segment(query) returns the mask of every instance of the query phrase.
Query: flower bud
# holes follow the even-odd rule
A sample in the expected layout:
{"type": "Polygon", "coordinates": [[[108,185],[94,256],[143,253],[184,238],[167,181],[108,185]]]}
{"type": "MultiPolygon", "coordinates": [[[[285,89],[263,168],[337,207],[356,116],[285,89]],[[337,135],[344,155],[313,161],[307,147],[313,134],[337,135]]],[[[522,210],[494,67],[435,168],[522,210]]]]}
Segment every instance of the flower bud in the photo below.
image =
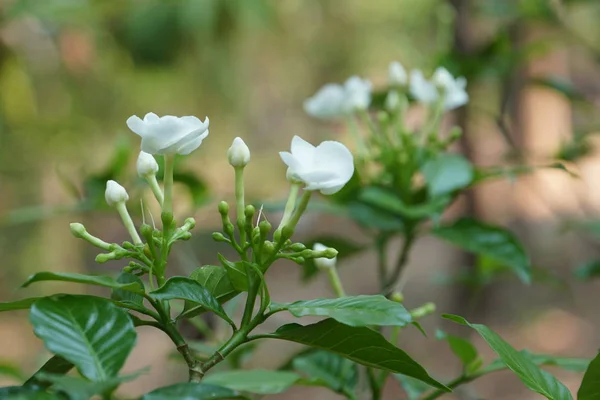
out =
{"type": "Polygon", "coordinates": [[[230,240],[226,238],[225,237],[222,233],[218,232],[213,232],[212,235],[213,240],[217,242],[230,242],[230,240]]]}
{"type": "Polygon", "coordinates": [[[106,185],[105,197],[106,201],[109,206],[115,206],[121,203],[128,201],[129,197],[127,192],[124,187],[119,184],[113,180],[109,180],[106,185]]]}
{"type": "Polygon", "coordinates": [[[250,159],[250,151],[248,147],[242,139],[237,136],[233,141],[233,142],[227,153],[229,163],[235,168],[240,167],[245,167],[249,163],[250,159]]]}
{"type": "Polygon", "coordinates": [[[80,239],[84,238],[87,232],[83,224],[79,223],[71,223],[70,226],[70,230],[73,236],[80,239]]]}
{"type": "Polygon", "coordinates": [[[184,224],[181,228],[181,230],[186,231],[188,231],[194,228],[196,224],[196,222],[194,218],[190,217],[185,219],[184,224]]]}
{"type": "Polygon", "coordinates": [[[264,220],[265,221],[261,221],[258,226],[261,232],[261,235],[265,237],[266,237],[272,228],[271,224],[268,221],[264,220]]]}
{"type": "Polygon", "coordinates": [[[294,243],[288,248],[291,250],[295,252],[300,252],[306,249],[306,246],[302,243],[294,243]]]}
{"type": "Polygon", "coordinates": [[[247,220],[252,220],[252,219],[255,214],[255,207],[251,205],[249,205],[245,207],[244,213],[247,220]]]}
{"type": "Polygon", "coordinates": [[[313,250],[316,252],[322,252],[324,257],[319,257],[314,259],[315,264],[318,268],[322,269],[335,268],[337,261],[337,250],[330,248],[319,243],[315,243],[313,246],[313,250]]]}
{"type": "Polygon", "coordinates": [[[221,215],[224,216],[228,215],[229,211],[229,206],[227,202],[223,201],[221,201],[218,206],[218,210],[221,215]]]}
{"type": "Polygon", "coordinates": [[[302,265],[304,264],[306,260],[305,258],[300,256],[301,257],[291,257],[290,259],[296,263],[300,265],[302,265]]]}
{"type": "Polygon", "coordinates": [[[397,291],[395,292],[393,292],[390,298],[393,301],[398,303],[402,303],[404,301],[404,297],[402,293],[397,291]]]}
{"type": "Polygon", "coordinates": [[[270,257],[271,256],[275,249],[274,245],[273,243],[269,241],[265,241],[263,244],[263,254],[268,257],[270,257]]]}
{"type": "Polygon", "coordinates": [[[111,260],[115,260],[117,256],[115,252],[110,252],[112,253],[102,253],[97,255],[95,259],[96,262],[100,264],[102,263],[106,263],[106,262],[111,260]]]}
{"type": "Polygon", "coordinates": [[[156,175],[159,169],[159,166],[155,159],[151,154],[141,151],[138,157],[136,167],[137,165],[137,171],[138,175],[142,178],[147,178],[156,175]]]}
{"type": "Polygon", "coordinates": [[[191,239],[192,235],[191,232],[183,232],[179,237],[180,240],[186,241],[190,239],[191,239]]]}

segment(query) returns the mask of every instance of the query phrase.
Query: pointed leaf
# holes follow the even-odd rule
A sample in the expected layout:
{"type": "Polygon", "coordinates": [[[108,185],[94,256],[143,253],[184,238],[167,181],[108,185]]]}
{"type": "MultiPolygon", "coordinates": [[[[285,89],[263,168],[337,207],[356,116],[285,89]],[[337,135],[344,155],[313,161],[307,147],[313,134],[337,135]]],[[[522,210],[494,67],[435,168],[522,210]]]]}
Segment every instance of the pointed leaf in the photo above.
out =
{"type": "Polygon", "coordinates": [[[421,170],[425,179],[428,191],[430,197],[435,197],[447,194],[459,189],[465,188],[472,182],[474,175],[473,167],[469,161],[459,154],[441,153],[434,158],[428,161],[423,165],[421,170]]]}
{"type": "MultiPolygon", "coordinates": [[[[143,302],[144,298],[142,294],[122,289],[113,289],[111,295],[111,299],[121,302],[133,304],[137,306],[143,306],[143,302]]],[[[123,272],[117,277],[116,282],[120,284],[129,284],[136,283],[140,288],[144,288],[144,285],[141,279],[137,276],[131,273],[123,272]]]]}
{"type": "Polygon", "coordinates": [[[43,281],[62,281],[87,284],[107,287],[113,289],[120,289],[138,293],[143,293],[143,289],[137,282],[124,283],[120,283],[109,277],[105,276],[96,276],[73,273],[40,272],[30,276],[26,282],[21,286],[26,287],[33,283],[43,281]]]}
{"type": "Polygon", "coordinates": [[[353,392],[356,386],[358,376],[357,365],[351,361],[336,354],[325,351],[317,350],[319,351],[312,351],[293,358],[292,363],[294,370],[304,373],[310,379],[316,380],[320,382],[325,386],[338,393],[349,393],[353,392]]]}
{"type": "Polygon", "coordinates": [[[0,399],[5,400],[64,400],[63,398],[55,394],[45,392],[39,389],[19,386],[13,386],[9,387],[0,387],[0,399]]]}
{"type": "Polygon", "coordinates": [[[600,353],[591,361],[585,373],[580,387],[577,394],[577,400],[600,400],[600,353]]]}
{"type": "Polygon", "coordinates": [[[498,263],[511,268],[523,282],[529,284],[531,280],[531,267],[529,258],[519,240],[510,232],[502,228],[471,219],[465,218],[457,221],[450,225],[440,227],[433,230],[433,234],[451,243],[468,251],[488,257],[498,263]]]}
{"type": "Polygon", "coordinates": [[[390,300],[381,295],[361,295],[330,299],[319,299],[293,302],[288,304],[277,304],[276,307],[284,308],[296,317],[311,316],[321,316],[330,317],[342,323],[352,326],[405,326],[411,322],[412,318],[409,312],[399,303],[390,300]]]}
{"type": "Polygon", "coordinates": [[[60,374],[65,374],[69,372],[74,366],[74,364],[70,362],[59,356],[56,355],[51,358],[32,376],[25,382],[23,386],[31,387],[35,386],[44,388],[49,386],[46,382],[42,382],[38,379],[38,375],[43,373],[60,374]]]}
{"type": "Polygon", "coordinates": [[[29,298],[23,299],[7,302],[0,302],[0,312],[18,310],[28,309],[41,297],[36,297],[34,298],[29,298]]]}
{"type": "Polygon", "coordinates": [[[416,400],[420,399],[422,395],[430,389],[429,385],[426,384],[416,379],[399,374],[394,374],[394,376],[400,383],[408,398],[407,400],[416,400]]]}
{"type": "Polygon", "coordinates": [[[233,322],[225,312],[215,297],[212,296],[210,292],[196,281],[186,277],[177,276],[171,278],[160,288],[150,293],[150,296],[158,300],[167,300],[180,299],[189,301],[206,308],[234,326],[233,322]]]}
{"type": "Polygon", "coordinates": [[[42,339],[49,350],[74,364],[83,376],[93,381],[103,381],[116,376],[121,368],[136,342],[136,332],[131,320],[126,312],[108,300],[91,296],[60,295],[40,299],[33,306],[30,313],[30,320],[34,328],[35,334],[42,339]]]}
{"type": "MultiPolygon", "coordinates": [[[[234,289],[240,292],[248,292],[248,278],[246,274],[246,269],[253,271],[255,268],[249,265],[249,263],[245,261],[232,262],[228,260],[220,254],[218,254],[219,260],[225,269],[227,273],[229,280],[232,285],[234,289]]],[[[262,273],[266,272],[262,266],[256,265],[262,273]]]]}
{"type": "Polygon", "coordinates": [[[445,314],[443,317],[475,329],[488,344],[498,355],[506,365],[510,369],[514,372],[529,389],[538,393],[551,400],[572,400],[572,397],[568,389],[552,375],[540,369],[528,358],[515,349],[498,335],[486,326],[478,324],[472,324],[460,316],[445,314]]]}
{"type": "MultiPolygon", "coordinates": [[[[190,274],[190,278],[196,281],[207,289],[217,300],[221,304],[225,303],[241,293],[234,288],[224,267],[213,265],[205,265],[195,270],[190,274]]],[[[192,302],[186,300],[183,312],[178,318],[191,318],[209,310],[192,302]]]]}
{"type": "Polygon", "coordinates": [[[441,340],[446,340],[452,351],[461,361],[463,365],[466,374],[473,374],[481,366],[482,362],[474,345],[470,341],[453,335],[448,334],[440,330],[436,331],[436,337],[441,340]]]}
{"type": "Polygon", "coordinates": [[[246,399],[238,393],[230,389],[218,386],[205,384],[192,383],[186,382],[188,383],[180,383],[157,389],[143,396],[141,400],[205,400],[236,399],[246,399]]]}
{"type": "Polygon", "coordinates": [[[367,366],[414,377],[440,389],[450,391],[446,387],[429,376],[425,369],[402,350],[394,346],[376,331],[365,327],[353,327],[339,323],[333,319],[327,319],[315,324],[303,326],[298,324],[290,324],[282,326],[276,332],[263,336],[291,341],[332,352],[356,362],[367,366]]]}
{"type": "Polygon", "coordinates": [[[249,370],[234,370],[211,374],[203,379],[203,383],[226,387],[233,390],[243,392],[247,392],[255,394],[276,394],[284,392],[298,381],[301,377],[295,373],[287,371],[249,370]]]}
{"type": "Polygon", "coordinates": [[[67,394],[70,400],[88,400],[95,395],[110,393],[123,382],[129,381],[134,379],[140,374],[133,374],[125,376],[110,378],[104,381],[98,382],[91,381],[78,377],[45,373],[40,373],[37,377],[41,380],[51,384],[53,390],[67,394]]]}

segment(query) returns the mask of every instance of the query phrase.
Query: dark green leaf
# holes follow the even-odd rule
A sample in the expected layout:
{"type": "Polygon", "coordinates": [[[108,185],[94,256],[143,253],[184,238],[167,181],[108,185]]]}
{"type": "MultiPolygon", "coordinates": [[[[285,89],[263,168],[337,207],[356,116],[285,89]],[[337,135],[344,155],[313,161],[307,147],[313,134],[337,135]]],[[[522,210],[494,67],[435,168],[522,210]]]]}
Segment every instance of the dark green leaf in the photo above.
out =
{"type": "MultiPolygon", "coordinates": [[[[121,302],[134,304],[134,305],[143,307],[144,298],[142,294],[121,289],[113,289],[111,293],[111,299],[121,302]]],[[[140,288],[144,288],[144,284],[139,277],[133,274],[125,272],[123,272],[117,277],[116,282],[122,284],[129,284],[136,283],[140,288]]]]}
{"type": "Polygon", "coordinates": [[[44,373],[39,373],[38,380],[47,382],[51,384],[53,390],[67,394],[70,400],[88,400],[95,395],[110,394],[123,382],[129,381],[135,379],[139,374],[110,378],[104,381],[98,382],[90,381],[82,378],[65,375],[59,375],[44,373]]]}
{"type": "Polygon", "coordinates": [[[407,400],[416,400],[420,399],[422,395],[430,389],[430,386],[416,379],[399,374],[394,374],[394,376],[400,383],[408,398],[407,400]]]}
{"type": "Polygon", "coordinates": [[[531,279],[531,268],[530,261],[523,247],[516,237],[510,232],[502,228],[471,219],[467,218],[463,218],[450,225],[439,227],[433,230],[433,234],[447,241],[468,251],[485,256],[496,262],[511,268],[524,283],[530,283],[531,279]]]}
{"type": "MultiPolygon", "coordinates": [[[[234,289],[240,292],[248,292],[248,278],[246,274],[247,270],[254,271],[253,267],[249,265],[249,263],[244,261],[234,262],[228,261],[225,257],[220,254],[217,255],[219,259],[226,271],[230,282],[234,289]]],[[[262,273],[266,272],[264,269],[260,269],[262,273]]],[[[260,268],[262,266],[256,266],[260,268]]]]}
{"type": "Polygon", "coordinates": [[[600,353],[591,361],[585,373],[580,387],[577,394],[577,400],[600,400],[600,353]]]}
{"type": "Polygon", "coordinates": [[[225,387],[234,390],[242,392],[247,392],[255,394],[277,394],[285,391],[299,380],[300,376],[292,372],[286,371],[252,370],[235,370],[215,373],[204,378],[203,382],[209,384],[225,387]]]}
{"type": "Polygon", "coordinates": [[[463,365],[464,371],[467,375],[476,372],[482,363],[477,350],[470,341],[453,335],[448,334],[440,330],[436,331],[436,337],[441,340],[446,340],[452,351],[461,361],[463,365]]]}
{"type": "Polygon", "coordinates": [[[25,378],[21,371],[19,367],[11,362],[7,361],[0,360],[0,376],[7,376],[18,380],[21,381],[25,378]]]}
{"type": "Polygon", "coordinates": [[[434,158],[429,160],[423,165],[421,170],[425,180],[430,197],[435,197],[447,194],[459,189],[465,188],[472,182],[474,174],[473,167],[469,161],[459,154],[441,153],[434,158]]]}
{"type": "MultiPolygon", "coordinates": [[[[568,371],[579,372],[585,372],[590,363],[589,359],[562,357],[540,354],[533,354],[526,350],[522,350],[518,352],[538,366],[555,366],[568,371]]],[[[501,359],[496,359],[480,371],[483,373],[488,373],[498,371],[508,367],[506,365],[501,359]]]]}
{"type": "MultiPolygon", "coordinates": [[[[236,296],[241,292],[235,290],[224,267],[212,265],[205,265],[193,271],[190,275],[190,279],[197,281],[200,285],[204,286],[221,305],[236,296]]],[[[191,318],[207,311],[207,309],[192,302],[186,301],[183,311],[179,318],[191,318]]]]}
{"type": "Polygon", "coordinates": [[[357,224],[366,228],[373,228],[389,232],[398,232],[404,230],[404,224],[399,216],[395,214],[378,209],[370,205],[358,201],[354,201],[348,204],[348,217],[352,218],[357,224]]]}
{"type": "Polygon", "coordinates": [[[344,324],[352,326],[405,326],[411,322],[412,318],[409,312],[400,303],[392,301],[381,295],[360,295],[331,299],[320,299],[301,301],[297,301],[293,303],[276,305],[276,307],[284,308],[296,317],[311,316],[322,316],[332,318],[344,324]]]}
{"type": "Polygon", "coordinates": [[[213,385],[193,383],[179,383],[173,385],[157,389],[143,396],[141,400],[208,400],[231,399],[246,399],[231,389],[213,385]]]}
{"type": "Polygon", "coordinates": [[[46,348],[74,364],[82,375],[91,380],[98,381],[104,381],[117,375],[136,342],[136,333],[132,322],[127,313],[108,300],[91,296],[60,295],[40,299],[32,307],[30,314],[30,320],[34,328],[35,334],[43,340],[46,348]]]}
{"type": "Polygon", "coordinates": [[[349,360],[336,354],[325,351],[311,351],[295,357],[292,361],[292,366],[295,370],[304,374],[311,380],[315,380],[334,391],[340,393],[349,393],[353,392],[357,384],[358,374],[357,365],[349,360]]]}
{"type": "Polygon", "coordinates": [[[367,366],[414,377],[440,389],[450,391],[446,387],[429,376],[425,369],[402,350],[394,346],[376,331],[365,327],[353,327],[342,324],[332,319],[327,319],[315,324],[304,326],[297,324],[290,324],[282,326],[275,333],[264,336],[273,338],[291,341],[332,352],[356,362],[367,366]]]}
{"type": "Polygon", "coordinates": [[[574,272],[574,275],[578,278],[584,280],[588,280],[600,276],[600,260],[592,260],[586,262],[579,266],[577,268],[574,272]]]}
{"type": "Polygon", "coordinates": [[[38,389],[32,388],[28,388],[20,386],[12,386],[10,387],[4,387],[0,388],[0,399],[5,400],[64,400],[56,394],[47,393],[38,389]]]}
{"type": "MultiPolygon", "coordinates": [[[[338,252],[337,260],[340,260],[348,257],[361,251],[366,247],[340,237],[321,236],[319,237],[313,238],[307,241],[303,241],[307,248],[312,248],[315,243],[320,243],[328,247],[335,248],[338,252]]],[[[307,280],[317,275],[319,270],[316,266],[313,258],[305,261],[303,268],[303,279],[307,280]]]]}
{"type": "Polygon", "coordinates": [[[109,277],[105,276],[95,276],[73,273],[40,272],[30,276],[27,281],[22,286],[26,287],[33,283],[43,281],[62,281],[87,284],[107,287],[113,289],[118,289],[125,290],[137,293],[143,293],[143,289],[137,282],[120,283],[109,277]]]}
{"type": "Polygon", "coordinates": [[[7,302],[0,302],[0,312],[6,311],[19,310],[28,309],[32,306],[34,302],[41,298],[36,296],[35,298],[29,298],[18,300],[7,302]]]}
{"type": "Polygon", "coordinates": [[[190,301],[211,311],[229,323],[234,324],[218,302],[205,287],[201,285],[196,281],[186,277],[177,276],[171,278],[160,288],[150,293],[150,296],[158,300],[167,300],[180,299],[190,301]]]}
{"type": "Polygon", "coordinates": [[[535,363],[515,349],[498,335],[486,326],[478,324],[471,324],[460,316],[444,314],[443,317],[475,329],[494,351],[499,356],[509,369],[513,371],[529,389],[538,393],[546,397],[551,400],[572,400],[572,397],[568,389],[552,375],[538,368],[535,363]]]}
{"type": "Polygon", "coordinates": [[[434,217],[441,213],[452,201],[451,195],[441,195],[433,199],[429,202],[419,204],[409,205],[405,204],[399,196],[385,189],[378,187],[368,187],[361,192],[360,200],[367,204],[381,209],[395,215],[411,220],[419,220],[434,217]]]}
{"type": "Polygon", "coordinates": [[[37,379],[38,374],[42,373],[61,374],[65,374],[69,372],[74,366],[74,364],[70,362],[59,356],[56,355],[51,358],[32,376],[24,383],[24,387],[25,386],[31,387],[36,386],[44,388],[49,386],[37,379]]]}

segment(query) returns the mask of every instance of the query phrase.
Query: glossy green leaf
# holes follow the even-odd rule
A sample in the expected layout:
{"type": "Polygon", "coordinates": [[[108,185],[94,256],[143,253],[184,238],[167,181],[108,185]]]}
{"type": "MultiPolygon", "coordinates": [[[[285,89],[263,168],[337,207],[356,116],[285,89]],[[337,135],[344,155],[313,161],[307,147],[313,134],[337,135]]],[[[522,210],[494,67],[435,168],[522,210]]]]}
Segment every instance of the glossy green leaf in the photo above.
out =
{"type": "MultiPolygon", "coordinates": [[[[200,285],[204,286],[219,303],[222,304],[232,299],[240,293],[233,286],[224,267],[213,265],[205,265],[193,271],[190,275],[190,279],[197,281],[200,285]]],[[[191,318],[209,310],[205,309],[207,308],[186,300],[183,312],[178,318],[191,318]]]]}
{"type": "Polygon", "coordinates": [[[55,355],[48,360],[41,368],[24,383],[24,386],[29,386],[27,387],[35,386],[44,388],[50,386],[45,382],[43,382],[38,379],[38,375],[43,373],[58,374],[65,374],[69,372],[74,366],[74,364],[59,356],[55,355]]]}
{"type": "Polygon", "coordinates": [[[310,380],[314,380],[338,393],[352,393],[357,385],[358,375],[357,364],[347,359],[336,354],[325,351],[318,350],[304,353],[293,358],[291,363],[294,370],[304,374],[310,380]]]}
{"type": "MultiPolygon", "coordinates": [[[[541,366],[553,366],[561,368],[568,371],[578,372],[582,373],[585,372],[590,363],[589,359],[565,357],[560,357],[542,354],[533,354],[526,350],[521,350],[519,353],[530,360],[536,365],[541,366]]],[[[496,359],[480,371],[483,373],[489,373],[508,368],[502,359],[496,359]]]]}
{"type": "MultiPolygon", "coordinates": [[[[111,293],[111,299],[121,302],[134,304],[134,305],[143,307],[144,298],[142,294],[122,289],[113,289],[111,293]]],[[[116,282],[120,284],[137,284],[141,288],[145,288],[141,278],[131,273],[123,272],[117,277],[116,282]]]]}
{"type": "MultiPolygon", "coordinates": [[[[254,268],[250,266],[248,262],[242,261],[236,262],[232,262],[228,260],[220,254],[218,254],[219,261],[221,262],[227,273],[230,282],[234,289],[240,292],[248,292],[248,284],[247,269],[254,272],[254,268]]],[[[261,269],[261,272],[265,273],[265,270],[261,269]]],[[[260,269],[261,266],[256,266],[260,269]]]]}
{"type": "Polygon", "coordinates": [[[277,304],[275,308],[282,308],[288,311],[293,315],[297,317],[312,316],[320,316],[329,317],[349,326],[405,326],[412,321],[411,314],[406,310],[402,304],[392,301],[381,295],[360,295],[331,299],[321,299],[298,301],[287,304],[277,304]]]}
{"type": "MultiPolygon", "coordinates": [[[[318,237],[312,238],[307,241],[303,241],[307,248],[313,248],[314,243],[320,243],[328,247],[334,248],[338,251],[337,260],[341,260],[358,253],[366,247],[341,237],[323,236],[318,237]]],[[[317,275],[319,271],[314,262],[314,259],[307,259],[303,266],[303,279],[307,280],[317,275]]]]}
{"type": "Polygon", "coordinates": [[[451,224],[433,229],[432,233],[437,236],[449,242],[470,252],[482,255],[498,263],[511,268],[524,283],[530,283],[531,279],[531,268],[530,261],[521,243],[512,233],[505,229],[468,218],[463,218],[451,224]]]}
{"type": "Polygon", "coordinates": [[[143,396],[140,400],[205,400],[236,399],[246,399],[234,390],[214,385],[193,383],[179,383],[173,385],[157,389],[143,396]]]}
{"type": "Polygon", "coordinates": [[[91,381],[78,377],[63,375],[59,375],[44,373],[39,373],[38,380],[47,382],[51,384],[53,390],[59,392],[67,394],[70,400],[88,400],[95,395],[110,394],[123,382],[129,381],[135,379],[139,374],[110,378],[104,381],[96,382],[91,381]]]}
{"type": "Polygon", "coordinates": [[[333,319],[328,319],[309,325],[290,324],[282,326],[276,332],[263,336],[278,339],[292,341],[335,353],[363,365],[413,377],[441,389],[450,391],[446,387],[429,376],[425,369],[402,350],[394,346],[376,331],[365,327],[352,327],[338,322],[333,319]]]}
{"type": "Polygon", "coordinates": [[[552,375],[547,372],[540,369],[535,363],[515,349],[498,335],[486,326],[478,324],[472,324],[460,316],[445,314],[443,317],[475,329],[494,351],[499,356],[509,369],[513,371],[529,389],[538,393],[551,400],[572,400],[572,397],[568,389],[552,375]]]}
{"type": "Polygon", "coordinates": [[[436,197],[442,195],[448,194],[456,190],[467,187],[472,181],[474,176],[474,171],[470,162],[465,158],[459,154],[441,153],[434,158],[429,160],[422,166],[421,171],[424,177],[430,197],[436,197]]]}
{"type": "Polygon", "coordinates": [[[224,387],[241,392],[245,392],[265,395],[282,393],[297,382],[301,377],[295,373],[287,371],[253,370],[234,370],[232,371],[219,372],[206,376],[203,380],[204,383],[224,387]]]}
{"type": "Polygon", "coordinates": [[[28,309],[41,297],[36,297],[34,298],[29,298],[23,299],[7,302],[0,302],[0,312],[18,310],[28,309]]]}
{"type": "Polygon", "coordinates": [[[577,400],[600,400],[600,353],[591,361],[585,373],[580,387],[577,393],[577,400]]]}
{"type": "Polygon", "coordinates": [[[440,330],[436,331],[436,337],[441,340],[445,340],[448,344],[453,352],[461,361],[463,365],[464,371],[467,374],[472,374],[482,365],[482,361],[475,346],[470,341],[453,335],[448,334],[440,330]]]}
{"type": "Polygon", "coordinates": [[[136,332],[131,320],[126,312],[108,300],[91,296],[60,295],[40,299],[31,307],[30,318],[35,334],[43,340],[46,348],[74,364],[83,376],[94,381],[104,381],[117,375],[135,344],[136,340],[136,332]]]}
{"type": "Polygon", "coordinates": [[[357,224],[366,228],[373,228],[388,232],[398,232],[403,230],[405,226],[400,216],[377,208],[368,204],[356,201],[354,201],[348,204],[348,217],[353,219],[357,224]]]}
{"type": "Polygon", "coordinates": [[[48,281],[62,281],[86,284],[107,287],[113,289],[119,289],[139,293],[143,293],[143,289],[137,282],[120,283],[110,277],[104,276],[96,276],[73,273],[40,272],[30,276],[26,282],[21,286],[26,287],[35,282],[48,281]]]}
{"type": "Polygon", "coordinates": [[[190,301],[211,311],[232,325],[234,324],[225,312],[218,301],[206,288],[196,281],[186,277],[177,276],[171,278],[160,288],[150,293],[150,296],[158,300],[169,300],[178,299],[190,301]]]}

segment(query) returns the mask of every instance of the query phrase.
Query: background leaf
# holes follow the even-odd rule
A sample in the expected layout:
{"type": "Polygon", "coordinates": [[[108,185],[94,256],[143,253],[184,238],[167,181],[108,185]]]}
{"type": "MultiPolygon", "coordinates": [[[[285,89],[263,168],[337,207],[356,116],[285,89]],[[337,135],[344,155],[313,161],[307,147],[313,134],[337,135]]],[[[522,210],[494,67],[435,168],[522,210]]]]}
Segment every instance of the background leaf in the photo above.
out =
{"type": "Polygon", "coordinates": [[[32,386],[43,387],[41,388],[50,386],[45,382],[40,381],[38,378],[38,374],[48,373],[55,374],[65,374],[69,372],[74,366],[74,364],[59,356],[55,355],[48,360],[38,371],[25,382],[23,386],[34,387],[32,386]]]}
{"type": "Polygon", "coordinates": [[[0,302],[0,312],[18,310],[29,309],[36,301],[40,299],[40,297],[36,297],[34,298],[29,298],[23,299],[7,302],[0,302]]]}
{"type": "Polygon", "coordinates": [[[430,198],[448,194],[456,190],[467,187],[472,181],[474,176],[474,171],[470,162],[465,158],[459,154],[441,153],[434,158],[429,160],[422,166],[421,170],[424,176],[430,198]]]}
{"type": "Polygon", "coordinates": [[[585,373],[580,387],[577,393],[577,400],[596,400],[600,399],[600,353],[591,361],[585,373]]]}
{"type": "Polygon", "coordinates": [[[441,340],[446,340],[452,351],[462,362],[465,374],[471,374],[477,370],[481,366],[482,362],[478,354],[477,350],[471,342],[462,338],[448,334],[440,330],[436,331],[436,337],[441,340]]]}
{"type": "Polygon", "coordinates": [[[180,383],[157,389],[143,396],[141,400],[208,400],[231,399],[247,399],[231,389],[213,385],[193,383],[185,382],[187,383],[180,383]]]}
{"type": "Polygon", "coordinates": [[[62,281],[86,284],[107,287],[113,289],[118,289],[130,291],[138,293],[143,293],[143,286],[141,287],[137,282],[120,283],[110,277],[104,276],[96,276],[73,273],[40,272],[30,276],[22,286],[26,287],[33,283],[43,281],[62,281]]]}
{"type": "Polygon", "coordinates": [[[284,392],[298,381],[301,377],[295,373],[287,371],[253,370],[235,370],[231,371],[219,372],[206,376],[203,380],[204,383],[225,387],[242,392],[247,392],[255,394],[275,394],[284,392]]]}
{"type": "Polygon", "coordinates": [[[338,393],[352,393],[356,387],[358,376],[357,365],[353,362],[336,354],[320,350],[315,351],[313,350],[292,358],[292,365],[293,369],[306,375],[309,380],[314,380],[323,385],[338,393]]]}
{"type": "Polygon", "coordinates": [[[46,347],[54,353],[61,356],[74,364],[82,375],[93,381],[104,381],[117,375],[136,342],[136,333],[132,322],[127,313],[108,300],[91,296],[62,295],[43,298],[37,301],[31,309],[30,318],[35,334],[43,340],[46,347]]]}
{"type": "MultiPolygon", "coordinates": [[[[137,306],[143,306],[144,298],[142,294],[122,289],[113,289],[111,293],[111,299],[121,302],[127,303],[131,303],[137,306]]],[[[127,284],[136,283],[139,287],[144,288],[144,285],[140,277],[130,273],[123,272],[117,277],[116,282],[122,284],[127,284]]]]}

